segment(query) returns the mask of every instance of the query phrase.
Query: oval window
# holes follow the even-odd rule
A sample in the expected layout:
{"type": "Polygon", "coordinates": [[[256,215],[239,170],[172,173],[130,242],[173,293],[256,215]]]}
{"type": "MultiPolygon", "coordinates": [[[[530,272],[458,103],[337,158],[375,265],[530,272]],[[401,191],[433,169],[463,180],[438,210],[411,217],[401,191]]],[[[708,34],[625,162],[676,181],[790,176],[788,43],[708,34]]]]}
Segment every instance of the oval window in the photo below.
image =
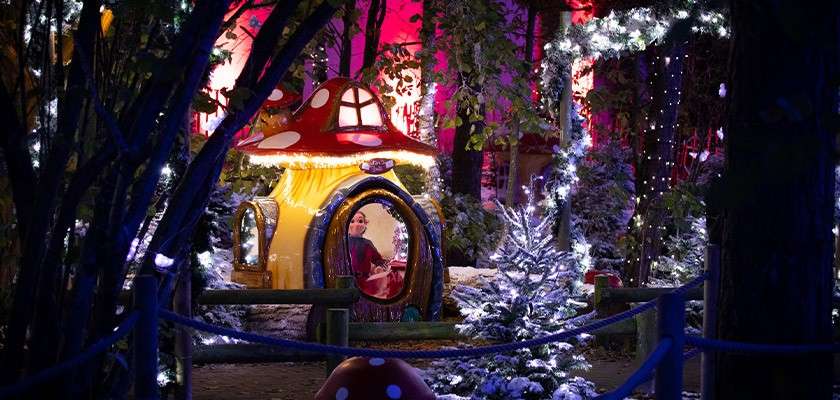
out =
{"type": "Polygon", "coordinates": [[[363,294],[373,298],[386,300],[394,298],[402,292],[405,285],[406,268],[408,259],[410,236],[404,219],[393,205],[388,200],[378,199],[373,202],[363,205],[354,212],[348,223],[347,239],[350,262],[357,286],[363,294]]]}
{"type": "Polygon", "coordinates": [[[257,266],[259,259],[259,234],[255,211],[252,207],[247,207],[242,214],[240,222],[240,229],[239,234],[240,240],[239,263],[248,266],[257,266]]]}

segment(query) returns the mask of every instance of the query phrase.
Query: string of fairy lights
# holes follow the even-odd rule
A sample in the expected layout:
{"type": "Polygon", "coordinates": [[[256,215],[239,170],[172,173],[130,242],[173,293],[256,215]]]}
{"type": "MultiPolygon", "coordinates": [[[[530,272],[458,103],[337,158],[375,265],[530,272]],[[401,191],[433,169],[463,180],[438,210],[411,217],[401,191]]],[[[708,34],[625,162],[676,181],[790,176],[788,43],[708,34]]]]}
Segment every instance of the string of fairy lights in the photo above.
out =
{"type": "MultiPolygon", "coordinates": [[[[557,34],[553,40],[544,46],[544,56],[541,66],[541,85],[543,89],[543,99],[550,110],[560,106],[570,66],[577,60],[589,59],[614,58],[631,53],[645,50],[648,46],[659,43],[677,21],[689,18],[691,9],[697,5],[698,0],[684,0],[669,8],[655,8],[643,7],[611,12],[603,18],[595,18],[585,23],[568,26],[557,34]]],[[[727,37],[730,33],[726,17],[720,11],[700,9],[691,28],[692,32],[727,37]]]]}
{"type": "MultiPolygon", "coordinates": [[[[667,33],[676,22],[689,18],[691,9],[700,6],[697,0],[684,0],[669,8],[637,8],[612,12],[603,18],[596,18],[584,23],[570,26],[561,31],[552,42],[545,45],[545,54],[541,67],[541,81],[543,89],[543,106],[555,111],[562,103],[563,94],[571,66],[577,61],[619,57],[626,54],[645,50],[648,46],[660,43],[667,33]]],[[[646,115],[641,139],[643,143],[649,135],[655,135],[656,154],[648,154],[647,146],[642,146],[641,158],[653,172],[649,178],[643,178],[642,187],[635,203],[658,201],[673,185],[670,172],[674,165],[672,158],[677,130],[679,126],[675,113],[666,113],[666,108],[676,107],[681,101],[682,62],[688,58],[688,54],[680,54],[683,60],[673,60],[669,57],[656,57],[655,63],[664,63],[667,76],[659,77],[655,71],[650,80],[665,79],[662,105],[656,112],[655,122],[646,115]],[[668,138],[662,138],[661,133],[667,124],[672,133],[668,138]]],[[[699,9],[691,27],[691,32],[713,35],[723,38],[730,36],[726,18],[720,11],[699,9]]],[[[646,221],[640,213],[635,214],[633,224],[644,231],[646,221]]],[[[655,229],[660,234],[664,228],[661,224],[654,228],[652,221],[646,225],[649,233],[655,229]]],[[[569,188],[560,185],[561,197],[565,197],[569,188]]],[[[650,93],[650,100],[654,100],[655,93],[650,93]]],[[[641,254],[634,261],[641,262],[641,254]]],[[[645,254],[650,262],[651,254],[645,254]]]]}
{"type": "MultiPolygon", "coordinates": [[[[675,59],[660,56],[656,57],[654,63],[663,63],[665,76],[660,77],[658,72],[654,72],[651,77],[651,87],[656,79],[665,79],[661,108],[655,111],[657,116],[655,120],[649,123],[649,117],[645,115],[645,127],[640,138],[645,142],[648,135],[655,135],[656,148],[653,156],[649,154],[647,146],[641,146],[641,157],[646,166],[643,171],[651,171],[650,177],[643,177],[641,196],[636,199],[637,206],[645,204],[643,211],[647,211],[652,206],[657,208],[656,202],[661,202],[664,193],[672,188],[672,177],[670,172],[674,165],[672,158],[674,150],[676,131],[679,126],[675,107],[681,103],[681,86],[683,70],[681,58],[687,60],[688,54],[677,54],[675,59]],[[666,129],[670,129],[670,134],[662,140],[666,129]],[[657,177],[657,173],[664,174],[657,177]]],[[[648,235],[661,235],[665,229],[661,223],[654,227],[651,221],[645,221],[642,213],[636,213],[633,222],[643,233],[639,254],[635,262],[653,263],[654,255],[646,251],[645,241],[648,235]]],[[[650,101],[654,100],[654,94],[650,93],[650,101]]]]}

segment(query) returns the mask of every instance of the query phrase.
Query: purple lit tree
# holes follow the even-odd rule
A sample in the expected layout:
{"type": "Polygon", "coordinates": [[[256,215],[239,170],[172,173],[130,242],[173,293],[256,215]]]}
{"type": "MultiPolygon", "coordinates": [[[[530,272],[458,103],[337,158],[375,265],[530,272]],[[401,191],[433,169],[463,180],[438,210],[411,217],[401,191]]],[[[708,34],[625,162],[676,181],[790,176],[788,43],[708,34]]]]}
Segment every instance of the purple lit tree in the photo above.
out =
{"type": "MultiPolygon", "coordinates": [[[[181,3],[165,1],[108,3],[104,9],[98,0],[84,0],[78,10],[69,2],[40,0],[3,5],[5,19],[0,39],[12,52],[4,54],[18,75],[0,84],[0,120],[7,131],[1,143],[3,167],[10,184],[22,255],[16,273],[13,301],[2,356],[2,383],[7,384],[77,354],[88,343],[111,332],[118,319],[118,297],[128,273],[126,261],[144,221],[151,212],[164,165],[173,157],[173,147],[188,134],[184,121],[214,62],[219,61],[213,51],[214,42],[236,24],[223,18],[231,10],[235,16],[254,3],[219,0],[181,3]],[[84,240],[66,240],[77,219],[90,221],[84,240]],[[117,16],[110,27],[105,26],[107,12],[117,16]],[[33,161],[29,147],[38,147],[33,161]]],[[[311,39],[332,18],[337,2],[291,0],[275,5],[256,36],[244,67],[229,95],[232,103],[222,121],[183,173],[174,177],[173,190],[161,204],[163,210],[137,272],[162,277],[161,298],[168,299],[175,279],[184,265],[193,231],[220,176],[222,165],[235,133],[247,123],[311,39]]],[[[119,375],[119,365],[101,356],[58,384],[41,387],[37,397],[52,398],[65,394],[77,398],[110,397],[109,390],[124,391],[126,387],[104,385],[106,365],[119,375]]]]}

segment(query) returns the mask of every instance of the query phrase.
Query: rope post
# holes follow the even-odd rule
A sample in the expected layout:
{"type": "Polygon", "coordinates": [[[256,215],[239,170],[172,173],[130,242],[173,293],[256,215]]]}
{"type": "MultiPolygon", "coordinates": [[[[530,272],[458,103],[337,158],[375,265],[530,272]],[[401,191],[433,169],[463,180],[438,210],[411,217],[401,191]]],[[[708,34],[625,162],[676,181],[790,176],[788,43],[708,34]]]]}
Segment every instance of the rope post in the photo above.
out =
{"type": "MultiPolygon", "coordinates": [[[[348,346],[349,342],[349,310],[345,308],[329,308],[326,312],[326,344],[341,346],[348,346]]],[[[326,360],[326,375],[329,376],[332,372],[344,359],[342,355],[328,354],[326,360]]]]}
{"type": "MultiPolygon", "coordinates": [[[[654,310],[651,309],[635,315],[636,329],[636,350],[635,359],[641,365],[655,349],[658,338],[658,334],[656,320],[657,316],[654,310]]],[[[649,381],[640,385],[638,390],[648,393],[653,393],[653,382],[649,381]]]]}
{"type": "Polygon", "coordinates": [[[149,275],[142,275],[137,277],[134,292],[134,303],[140,314],[134,332],[134,352],[133,356],[135,369],[134,390],[135,400],[159,399],[159,394],[157,381],[158,367],[158,318],[157,314],[158,308],[157,299],[158,283],[156,277],[149,275]]]}
{"type": "MultiPolygon", "coordinates": [[[[349,346],[349,308],[330,308],[326,310],[326,327],[325,338],[326,344],[345,346],[349,346]]],[[[329,376],[336,367],[344,360],[344,356],[334,355],[327,355],[326,366],[326,375],[329,376]]],[[[352,276],[338,276],[336,279],[336,288],[341,289],[353,288],[356,282],[352,276]]]]}
{"type": "Polygon", "coordinates": [[[609,286],[609,277],[605,275],[596,275],[594,278],[594,284],[593,307],[599,318],[603,318],[607,315],[605,296],[605,291],[609,286]]]}
{"type": "Polygon", "coordinates": [[[353,276],[337,276],[336,279],[336,288],[342,289],[353,288],[355,285],[355,280],[353,276]]]}
{"type": "MultiPolygon", "coordinates": [[[[718,245],[714,244],[710,244],[706,249],[705,260],[705,268],[708,275],[704,288],[703,337],[710,339],[717,339],[716,331],[717,299],[720,275],[720,249],[718,245]]],[[[715,352],[711,351],[706,351],[701,354],[701,400],[712,400],[714,396],[714,376],[715,352]]]]}
{"type": "Polygon", "coordinates": [[[683,356],[682,352],[685,339],[684,331],[685,317],[685,305],[683,295],[676,293],[667,293],[659,297],[657,305],[659,339],[668,338],[673,339],[673,344],[656,369],[655,380],[655,391],[657,400],[682,400],[683,356]]]}

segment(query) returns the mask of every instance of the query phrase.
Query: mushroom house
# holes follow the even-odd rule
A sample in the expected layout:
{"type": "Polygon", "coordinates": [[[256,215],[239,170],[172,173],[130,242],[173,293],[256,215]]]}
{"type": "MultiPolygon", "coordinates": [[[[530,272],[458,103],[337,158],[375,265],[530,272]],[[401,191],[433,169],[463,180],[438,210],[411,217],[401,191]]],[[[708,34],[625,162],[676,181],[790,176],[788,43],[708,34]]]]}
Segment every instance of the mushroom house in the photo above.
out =
{"type": "MultiPolygon", "coordinates": [[[[236,146],[248,155],[251,163],[285,168],[278,182],[268,197],[256,197],[239,205],[234,222],[234,268],[232,280],[253,288],[294,289],[336,287],[338,276],[353,276],[362,298],[353,306],[352,318],[357,321],[395,321],[439,318],[443,283],[443,263],[441,247],[443,218],[439,205],[430,196],[410,194],[393,170],[396,165],[412,165],[426,169],[435,164],[436,149],[408,137],[393,126],[379,100],[363,84],[344,78],[334,78],[317,87],[295,112],[269,113],[283,117],[262,119],[248,136],[236,146]]],[[[264,107],[282,103],[284,88],[278,87],[264,107]]]]}

